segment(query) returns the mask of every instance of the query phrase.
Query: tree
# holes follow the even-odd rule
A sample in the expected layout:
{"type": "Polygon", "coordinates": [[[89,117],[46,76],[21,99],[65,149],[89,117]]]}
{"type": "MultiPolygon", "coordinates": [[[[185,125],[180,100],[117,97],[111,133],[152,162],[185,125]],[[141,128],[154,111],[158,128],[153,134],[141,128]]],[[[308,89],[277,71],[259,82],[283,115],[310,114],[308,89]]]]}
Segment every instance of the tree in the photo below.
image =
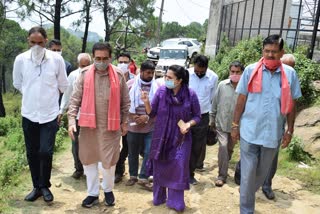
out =
{"type": "Polygon", "coordinates": [[[38,15],[40,20],[39,25],[41,26],[47,21],[53,23],[54,27],[54,38],[60,40],[60,25],[61,19],[68,17],[72,15],[83,11],[83,9],[77,10],[71,10],[71,3],[76,3],[80,0],[57,0],[53,1],[49,0],[18,0],[18,3],[21,8],[17,13],[21,19],[26,19],[24,18],[29,17],[34,13],[38,15]]]}
{"type": "Polygon", "coordinates": [[[12,79],[12,75],[7,75],[8,71],[11,71],[14,60],[17,55],[27,48],[27,44],[26,40],[27,36],[27,32],[20,28],[19,24],[14,21],[5,19],[3,23],[2,35],[0,38],[0,55],[1,77],[1,81],[3,92],[6,93],[7,89],[10,89],[12,84],[11,85],[12,79]]]}
{"type": "Polygon", "coordinates": [[[167,22],[169,23],[164,23],[161,33],[161,39],[164,40],[170,38],[180,37],[184,37],[185,35],[185,28],[181,26],[178,22],[167,22]]]}
{"type": "Polygon", "coordinates": [[[185,33],[185,37],[191,38],[195,38],[199,39],[202,36],[203,32],[203,28],[201,24],[197,22],[193,22],[191,23],[185,27],[184,28],[185,33]]]}

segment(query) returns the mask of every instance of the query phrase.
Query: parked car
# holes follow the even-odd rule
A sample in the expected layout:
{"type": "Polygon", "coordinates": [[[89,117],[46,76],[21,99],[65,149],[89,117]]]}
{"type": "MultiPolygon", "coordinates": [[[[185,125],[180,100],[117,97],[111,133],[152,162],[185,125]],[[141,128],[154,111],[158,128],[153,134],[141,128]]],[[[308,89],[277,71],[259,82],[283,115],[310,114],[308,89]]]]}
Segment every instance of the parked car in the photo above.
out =
{"type": "Polygon", "coordinates": [[[201,47],[202,44],[195,39],[193,38],[173,38],[165,40],[155,47],[148,50],[147,55],[148,59],[153,60],[158,60],[159,58],[160,51],[161,47],[173,46],[178,45],[186,45],[188,48],[188,58],[191,59],[197,54],[200,53],[201,47]]]}
{"type": "Polygon", "coordinates": [[[161,77],[164,76],[165,72],[167,71],[168,67],[175,64],[178,65],[188,68],[189,66],[188,51],[188,47],[185,45],[178,45],[174,46],[160,47],[159,59],[155,71],[155,78],[161,77]]]}

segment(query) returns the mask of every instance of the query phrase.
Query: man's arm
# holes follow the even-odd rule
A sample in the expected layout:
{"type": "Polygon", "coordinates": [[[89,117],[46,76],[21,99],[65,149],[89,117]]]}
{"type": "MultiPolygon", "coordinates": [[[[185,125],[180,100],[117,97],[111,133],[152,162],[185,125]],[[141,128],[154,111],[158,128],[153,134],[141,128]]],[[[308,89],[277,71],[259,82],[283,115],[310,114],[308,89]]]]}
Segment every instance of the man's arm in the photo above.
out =
{"type": "Polygon", "coordinates": [[[287,114],[287,129],[284,134],[282,141],[282,148],[286,148],[289,144],[291,141],[294,130],[294,126],[296,113],[296,102],[297,101],[293,100],[293,107],[291,112],[287,114]]]}
{"type": "Polygon", "coordinates": [[[19,56],[15,59],[13,69],[13,86],[17,89],[22,93],[22,75],[21,71],[22,67],[21,66],[22,64],[19,59],[20,59],[19,56]]]}
{"type": "Polygon", "coordinates": [[[235,108],[234,113],[233,120],[231,128],[231,136],[234,143],[236,143],[239,139],[240,141],[240,137],[239,124],[241,116],[245,108],[245,107],[247,96],[243,95],[244,94],[239,94],[235,108]]]}

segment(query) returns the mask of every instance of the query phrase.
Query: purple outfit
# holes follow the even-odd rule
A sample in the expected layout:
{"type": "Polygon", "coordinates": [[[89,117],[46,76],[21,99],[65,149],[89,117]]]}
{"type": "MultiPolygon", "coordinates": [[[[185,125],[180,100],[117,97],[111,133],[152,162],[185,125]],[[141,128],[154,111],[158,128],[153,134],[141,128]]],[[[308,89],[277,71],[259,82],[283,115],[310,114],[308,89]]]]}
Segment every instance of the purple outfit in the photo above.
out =
{"type": "Polygon", "coordinates": [[[201,114],[199,102],[195,92],[186,85],[182,85],[176,96],[173,96],[173,91],[163,86],[158,89],[152,101],[152,110],[149,117],[157,116],[153,136],[149,157],[148,167],[150,174],[153,174],[153,183],[154,181],[153,192],[154,196],[153,203],[157,205],[165,203],[167,198],[166,193],[166,188],[168,188],[168,195],[167,206],[175,209],[179,211],[183,210],[185,206],[184,201],[184,190],[189,188],[189,160],[191,151],[192,139],[190,131],[183,136],[178,125],[179,120],[186,122],[193,120],[197,123],[200,121],[201,114]]]}

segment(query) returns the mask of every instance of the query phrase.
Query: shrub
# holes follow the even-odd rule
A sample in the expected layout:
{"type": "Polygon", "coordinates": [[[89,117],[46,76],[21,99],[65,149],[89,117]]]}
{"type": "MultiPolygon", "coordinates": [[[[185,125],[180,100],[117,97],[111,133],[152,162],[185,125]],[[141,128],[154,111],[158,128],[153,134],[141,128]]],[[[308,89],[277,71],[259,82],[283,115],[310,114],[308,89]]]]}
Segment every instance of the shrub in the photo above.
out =
{"type": "Polygon", "coordinates": [[[23,132],[21,128],[15,128],[10,131],[7,137],[4,142],[5,147],[9,150],[12,151],[16,151],[20,154],[25,153],[25,146],[23,132]]]}
{"type": "Polygon", "coordinates": [[[289,145],[287,149],[288,155],[289,153],[289,158],[290,160],[300,162],[298,161],[309,162],[314,159],[312,157],[308,152],[304,151],[304,147],[300,138],[294,136],[289,145]]]}
{"type": "Polygon", "coordinates": [[[68,133],[68,132],[64,127],[60,127],[56,135],[55,144],[54,151],[56,151],[60,150],[63,146],[63,144],[68,133]]]}
{"type": "Polygon", "coordinates": [[[10,130],[10,129],[14,129],[18,127],[20,127],[21,121],[21,119],[16,117],[10,116],[6,116],[5,118],[1,118],[0,121],[0,136],[4,136],[8,134],[10,130]]]}

